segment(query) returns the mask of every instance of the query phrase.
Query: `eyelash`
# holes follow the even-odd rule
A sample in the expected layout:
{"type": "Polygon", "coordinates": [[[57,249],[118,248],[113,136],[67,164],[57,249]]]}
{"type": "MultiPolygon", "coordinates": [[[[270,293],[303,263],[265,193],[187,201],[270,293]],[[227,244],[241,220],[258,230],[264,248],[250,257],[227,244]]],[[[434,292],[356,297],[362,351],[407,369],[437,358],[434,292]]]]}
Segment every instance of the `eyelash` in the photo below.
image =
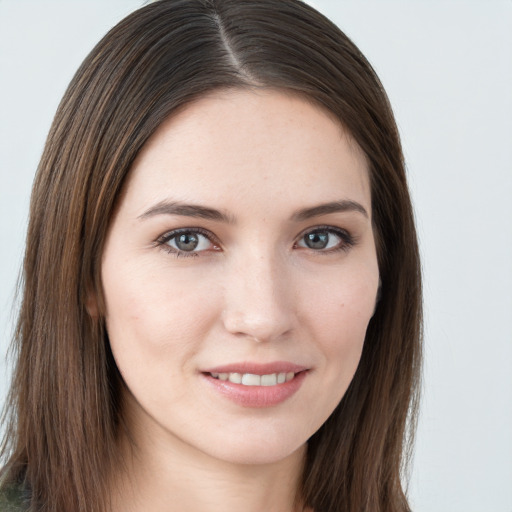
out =
{"type": "Polygon", "coordinates": [[[197,257],[203,251],[195,252],[191,251],[189,252],[176,249],[168,245],[169,242],[181,234],[200,234],[210,241],[209,242],[215,246],[219,246],[220,245],[214,235],[210,232],[201,228],[183,228],[167,232],[156,240],[156,245],[168,253],[177,257],[197,257]]]}
{"type": "MultiPolygon", "coordinates": [[[[165,233],[155,241],[156,245],[166,252],[176,257],[198,257],[202,251],[184,251],[176,249],[168,245],[168,242],[174,239],[181,234],[199,234],[203,236],[215,247],[219,247],[220,245],[216,237],[209,231],[199,228],[182,228],[165,233]]],[[[314,253],[323,254],[330,254],[342,251],[348,252],[356,243],[356,240],[348,231],[331,226],[319,226],[305,231],[297,238],[299,239],[293,244],[296,249],[299,241],[303,240],[306,235],[318,233],[327,233],[336,235],[340,240],[339,244],[335,247],[325,250],[317,250],[305,247],[301,247],[309,250],[314,253]]]]}
{"type": "MultiPolygon", "coordinates": [[[[340,240],[339,244],[332,248],[325,250],[316,250],[309,248],[312,252],[320,254],[332,254],[341,251],[348,252],[356,243],[356,238],[344,229],[326,225],[322,225],[305,231],[299,236],[298,241],[303,240],[306,235],[318,233],[327,233],[336,235],[340,240]]],[[[298,242],[296,242],[293,247],[297,246],[298,242]]]]}

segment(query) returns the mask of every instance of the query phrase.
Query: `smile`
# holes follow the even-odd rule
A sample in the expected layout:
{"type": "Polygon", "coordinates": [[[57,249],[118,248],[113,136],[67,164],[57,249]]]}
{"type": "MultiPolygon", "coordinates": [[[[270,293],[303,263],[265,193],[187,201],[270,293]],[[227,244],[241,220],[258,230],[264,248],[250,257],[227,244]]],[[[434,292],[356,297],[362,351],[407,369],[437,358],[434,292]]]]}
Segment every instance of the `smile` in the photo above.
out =
{"type": "Polygon", "coordinates": [[[247,408],[263,408],[276,406],[290,399],[300,388],[310,372],[311,368],[287,362],[277,362],[265,364],[247,362],[223,365],[201,371],[203,381],[216,394],[240,406],[247,408]]]}
{"type": "Polygon", "coordinates": [[[214,378],[223,381],[228,381],[235,384],[240,384],[246,386],[273,386],[291,381],[295,376],[295,372],[287,372],[275,373],[260,375],[248,373],[239,373],[235,372],[231,373],[221,373],[213,372],[209,374],[214,378]]]}

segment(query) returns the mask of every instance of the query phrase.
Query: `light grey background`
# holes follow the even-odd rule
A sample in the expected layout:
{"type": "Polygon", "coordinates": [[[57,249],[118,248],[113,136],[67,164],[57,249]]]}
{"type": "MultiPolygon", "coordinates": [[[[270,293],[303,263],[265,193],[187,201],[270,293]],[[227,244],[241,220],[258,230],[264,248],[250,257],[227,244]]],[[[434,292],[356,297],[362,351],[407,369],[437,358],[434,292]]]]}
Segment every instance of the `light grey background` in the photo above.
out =
{"type": "MultiPolygon", "coordinates": [[[[410,493],[415,512],[512,512],[512,0],[418,1],[318,0],[310,2],[331,18],[356,42],[377,70],[390,96],[402,136],[416,212],[424,266],[426,319],[424,394],[410,493]]],[[[9,369],[4,360],[11,329],[11,303],[23,248],[31,182],[54,111],[72,75],[89,50],[114,23],[142,4],[142,0],[88,0],[84,1],[0,0],[0,402],[5,398],[9,369]]]]}

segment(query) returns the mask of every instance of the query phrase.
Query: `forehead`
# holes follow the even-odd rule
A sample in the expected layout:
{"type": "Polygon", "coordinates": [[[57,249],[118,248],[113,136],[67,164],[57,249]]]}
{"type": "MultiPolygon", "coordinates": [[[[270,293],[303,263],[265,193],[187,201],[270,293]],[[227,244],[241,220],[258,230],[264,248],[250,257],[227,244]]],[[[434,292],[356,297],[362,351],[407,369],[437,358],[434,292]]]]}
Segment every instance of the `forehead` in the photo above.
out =
{"type": "Polygon", "coordinates": [[[143,203],[165,199],[169,196],[178,200],[199,201],[221,207],[223,202],[249,205],[257,199],[262,207],[301,206],[305,204],[346,198],[365,203],[369,212],[370,198],[367,162],[364,153],[338,122],[323,110],[298,96],[276,91],[241,90],[218,92],[196,101],[165,121],[145,145],[134,163],[126,190],[128,200],[143,203]]]}

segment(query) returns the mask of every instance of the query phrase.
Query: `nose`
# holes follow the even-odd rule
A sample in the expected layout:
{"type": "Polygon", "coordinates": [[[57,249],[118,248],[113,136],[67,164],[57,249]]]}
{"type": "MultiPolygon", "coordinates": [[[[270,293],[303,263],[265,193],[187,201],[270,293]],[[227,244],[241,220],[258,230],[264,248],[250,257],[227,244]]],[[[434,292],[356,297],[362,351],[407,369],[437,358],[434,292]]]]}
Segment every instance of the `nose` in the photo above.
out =
{"type": "Polygon", "coordinates": [[[278,258],[267,255],[252,254],[248,258],[243,258],[230,272],[224,288],[224,308],[222,314],[222,319],[225,329],[230,333],[239,337],[251,339],[258,342],[267,342],[276,341],[283,338],[291,333],[295,325],[295,314],[291,279],[285,263],[278,258]]]}

